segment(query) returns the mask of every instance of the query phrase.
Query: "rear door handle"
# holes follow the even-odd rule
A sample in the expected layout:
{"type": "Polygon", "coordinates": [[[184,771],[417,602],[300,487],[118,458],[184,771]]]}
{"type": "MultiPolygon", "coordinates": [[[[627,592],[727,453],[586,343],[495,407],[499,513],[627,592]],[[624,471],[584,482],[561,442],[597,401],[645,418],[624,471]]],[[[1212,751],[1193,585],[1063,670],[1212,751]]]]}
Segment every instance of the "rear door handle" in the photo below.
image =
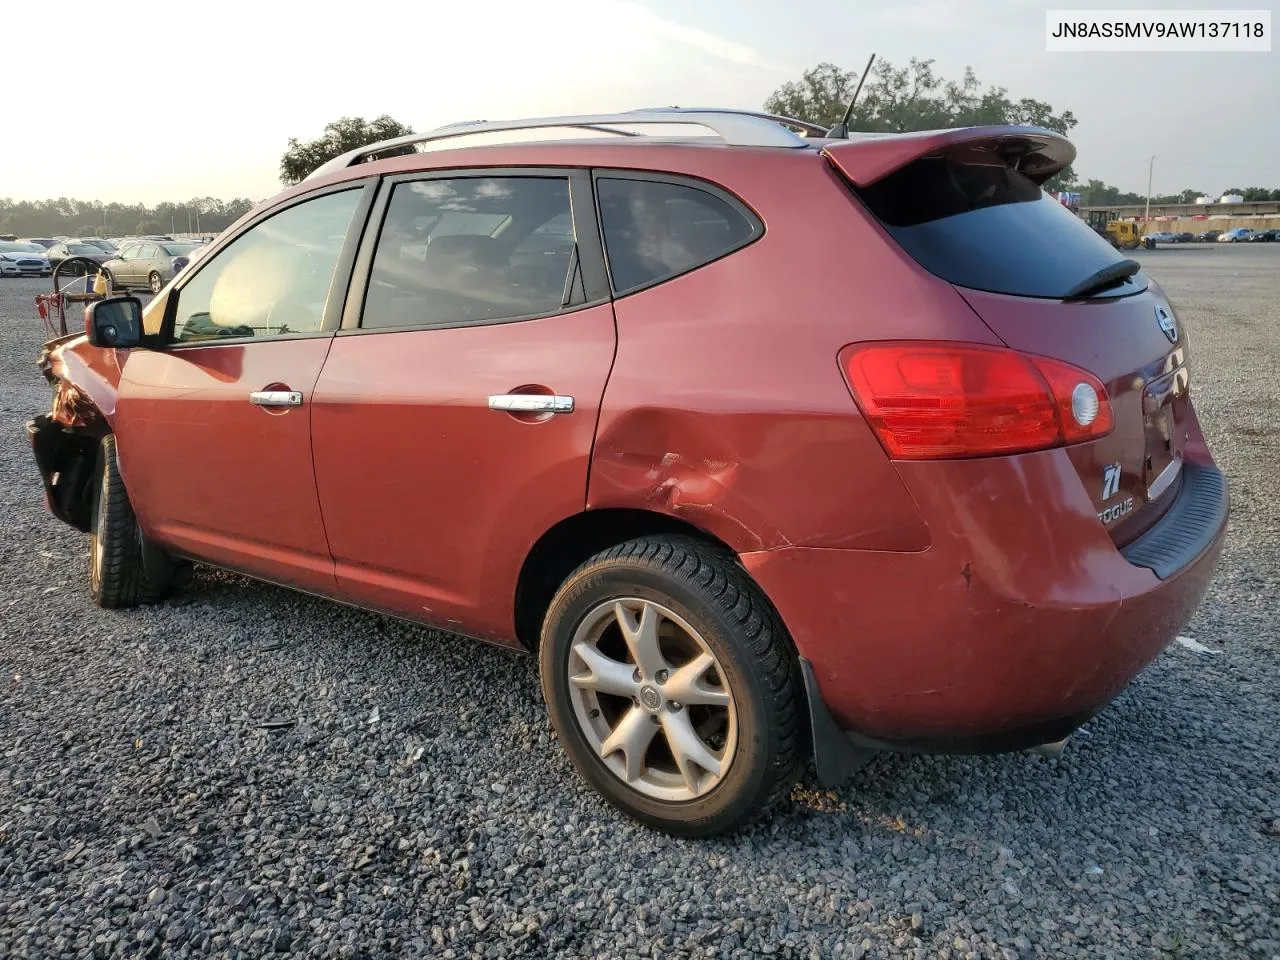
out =
{"type": "Polygon", "coordinates": [[[251,392],[249,398],[251,404],[267,407],[294,407],[301,406],[303,402],[302,392],[282,390],[264,390],[251,392]]]}
{"type": "Polygon", "coordinates": [[[510,412],[561,413],[573,413],[575,401],[572,396],[532,394],[489,395],[488,406],[490,410],[510,412]]]}

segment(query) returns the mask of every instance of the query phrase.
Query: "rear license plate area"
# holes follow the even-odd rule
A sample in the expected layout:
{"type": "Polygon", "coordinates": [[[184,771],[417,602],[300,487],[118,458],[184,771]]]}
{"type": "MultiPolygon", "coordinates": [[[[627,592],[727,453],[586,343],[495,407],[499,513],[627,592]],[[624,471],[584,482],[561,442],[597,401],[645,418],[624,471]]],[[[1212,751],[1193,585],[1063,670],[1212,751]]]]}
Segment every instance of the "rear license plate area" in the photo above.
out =
{"type": "Polygon", "coordinates": [[[1143,395],[1145,446],[1143,481],[1148,502],[1157,500],[1173,486],[1180,469],[1188,432],[1188,374],[1184,366],[1170,374],[1148,384],[1143,395]]]}

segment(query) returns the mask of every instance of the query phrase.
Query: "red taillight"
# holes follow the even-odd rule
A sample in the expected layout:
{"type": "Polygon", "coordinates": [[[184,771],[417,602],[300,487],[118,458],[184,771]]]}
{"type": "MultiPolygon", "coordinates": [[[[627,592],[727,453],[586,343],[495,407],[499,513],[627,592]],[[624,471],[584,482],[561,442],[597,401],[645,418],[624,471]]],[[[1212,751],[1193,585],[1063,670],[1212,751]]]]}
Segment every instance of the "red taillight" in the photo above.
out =
{"type": "Polygon", "coordinates": [[[963,344],[906,342],[853,345],[841,352],[840,361],[853,395],[890,457],[897,459],[930,459],[970,457],[1031,451],[1094,438],[1108,433],[1113,425],[1110,404],[1103,384],[1089,372],[1055,360],[1022,354],[1009,349],[963,344]]]}

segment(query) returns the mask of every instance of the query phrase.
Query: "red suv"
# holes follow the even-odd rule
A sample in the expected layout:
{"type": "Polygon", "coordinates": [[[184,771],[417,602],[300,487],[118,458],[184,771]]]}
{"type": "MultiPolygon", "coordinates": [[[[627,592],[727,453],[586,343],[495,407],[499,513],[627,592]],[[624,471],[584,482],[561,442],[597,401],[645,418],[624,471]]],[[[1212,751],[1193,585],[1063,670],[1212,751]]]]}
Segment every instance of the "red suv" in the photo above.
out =
{"type": "Polygon", "coordinates": [[[1224,538],[1228,499],[1188,398],[1188,340],[1158,286],[1038,186],[1074,158],[1068,142],[1039,128],[976,128],[894,136],[803,137],[774,118],[725,111],[665,111],[450,127],[353,151],[247,215],[152,301],[105,299],[86,311],[86,333],[49,343],[41,363],[56,388],[52,410],[28,426],[52,513],[92,535],[90,593],[105,608],[152,601],[181,580],[192,559],[537,654],[551,720],[580,774],[630,816],[674,833],[698,836],[732,828],[786,793],[809,761],[823,782],[838,781],[877,750],[980,751],[1056,744],[1113,698],[1175,635],[1204,594],[1224,538]],[[543,128],[549,141],[462,146],[464,136],[543,128]]]}

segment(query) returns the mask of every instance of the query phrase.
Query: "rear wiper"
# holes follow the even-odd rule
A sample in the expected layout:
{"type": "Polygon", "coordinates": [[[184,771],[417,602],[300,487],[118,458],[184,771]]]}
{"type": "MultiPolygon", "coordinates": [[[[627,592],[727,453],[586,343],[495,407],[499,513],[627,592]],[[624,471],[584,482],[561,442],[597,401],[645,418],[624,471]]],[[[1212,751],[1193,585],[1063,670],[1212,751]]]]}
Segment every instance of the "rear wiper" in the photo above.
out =
{"type": "Polygon", "coordinates": [[[1063,296],[1067,300],[1084,298],[1120,284],[1141,270],[1141,263],[1131,259],[1123,260],[1107,265],[1076,285],[1063,296]]]}

